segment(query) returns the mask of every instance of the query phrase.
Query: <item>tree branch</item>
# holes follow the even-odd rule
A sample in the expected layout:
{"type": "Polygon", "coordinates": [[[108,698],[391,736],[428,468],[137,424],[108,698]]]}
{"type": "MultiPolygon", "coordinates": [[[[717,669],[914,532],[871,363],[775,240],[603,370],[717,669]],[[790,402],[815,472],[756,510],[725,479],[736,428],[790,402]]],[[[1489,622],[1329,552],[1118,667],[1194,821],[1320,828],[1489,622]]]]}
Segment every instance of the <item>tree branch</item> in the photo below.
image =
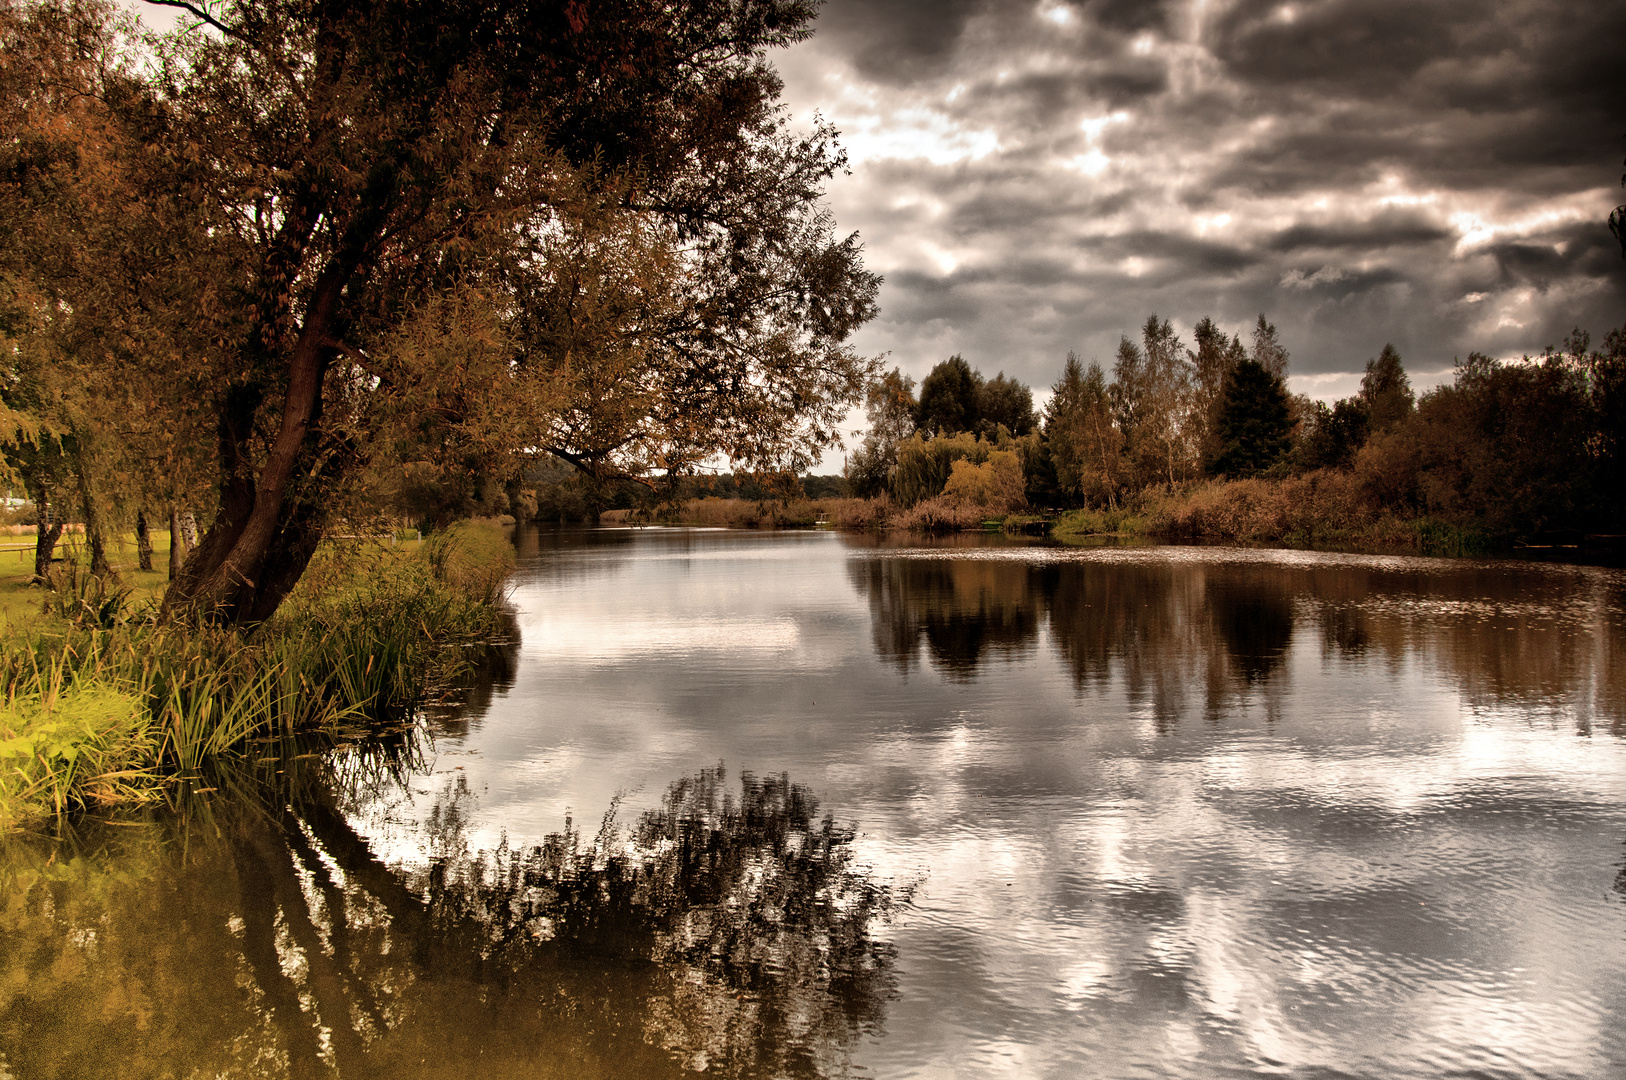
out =
{"type": "Polygon", "coordinates": [[[247,40],[240,32],[222,23],[209,14],[206,9],[184,0],[144,0],[144,2],[157,6],[182,9],[223,34],[243,41],[247,40]]]}

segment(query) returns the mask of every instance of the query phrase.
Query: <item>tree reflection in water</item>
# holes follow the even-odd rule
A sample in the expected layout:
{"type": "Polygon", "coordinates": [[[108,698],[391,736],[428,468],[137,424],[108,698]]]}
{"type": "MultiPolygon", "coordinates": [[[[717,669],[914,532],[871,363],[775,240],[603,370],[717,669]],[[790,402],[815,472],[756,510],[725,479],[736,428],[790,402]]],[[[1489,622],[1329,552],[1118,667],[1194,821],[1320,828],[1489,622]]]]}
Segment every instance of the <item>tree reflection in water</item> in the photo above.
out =
{"type": "Polygon", "coordinates": [[[1298,622],[1317,631],[1323,660],[1394,665],[1409,656],[1421,656],[1453,679],[1473,706],[1528,709],[1573,717],[1583,731],[1598,721],[1626,733],[1626,629],[1618,574],[1581,568],[1403,558],[1362,561],[1228,553],[1192,558],[1192,548],[1173,556],[1150,551],[1029,560],[1011,552],[966,552],[964,556],[867,555],[849,562],[849,579],[869,604],[876,655],[907,673],[919,664],[922,649],[932,665],[953,681],[971,680],[988,660],[1029,656],[1045,632],[1082,693],[1121,678],[1131,700],[1146,704],[1159,727],[1165,729],[1187,712],[1194,694],[1210,719],[1242,697],[1262,703],[1268,717],[1278,716],[1285,687],[1282,672],[1298,622]]]}
{"type": "Polygon", "coordinates": [[[843,1071],[845,1053],[859,1035],[878,1030],[893,986],[889,948],[873,932],[907,896],[869,880],[852,862],[853,833],[822,817],[807,790],[783,777],[742,777],[736,797],[719,767],[680,781],[627,831],[615,826],[613,807],[594,839],[570,827],[527,850],[471,851],[464,836],[466,787],[449,784],[434,813],[428,861],[409,871],[391,867],[350,825],[342,806],[385,789],[417,767],[409,739],[387,751],[365,747],[332,758],[284,759],[281,795],[254,812],[214,810],[208,796],[193,796],[173,817],[80,837],[77,845],[18,841],[5,853],[6,893],[0,916],[0,1062],[18,1076],[466,1076],[472,1068],[495,1076],[824,1076],[843,1071]]]}
{"type": "Polygon", "coordinates": [[[855,560],[848,569],[858,590],[869,598],[874,617],[872,627],[877,654],[906,673],[918,665],[922,638],[935,665],[951,678],[971,678],[987,652],[1010,658],[1030,649],[1037,634],[1041,606],[1031,592],[1028,567],[1018,561],[885,559],[855,560]]]}

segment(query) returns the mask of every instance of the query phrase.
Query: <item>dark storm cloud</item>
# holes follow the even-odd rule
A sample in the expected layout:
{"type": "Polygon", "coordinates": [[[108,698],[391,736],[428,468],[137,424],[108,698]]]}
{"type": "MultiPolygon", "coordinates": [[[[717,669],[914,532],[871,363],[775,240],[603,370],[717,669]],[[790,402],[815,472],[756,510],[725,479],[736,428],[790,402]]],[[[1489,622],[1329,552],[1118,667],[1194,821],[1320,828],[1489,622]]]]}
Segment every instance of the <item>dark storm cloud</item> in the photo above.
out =
{"type": "Polygon", "coordinates": [[[1449,373],[1451,358],[1475,349],[1501,355],[1538,351],[1578,324],[1599,333],[1626,320],[1626,267],[1602,222],[1616,202],[1626,127],[1626,4],[1249,0],[1144,4],[1135,0],[957,0],[953,3],[830,1],[815,39],[783,58],[788,102],[804,116],[819,108],[842,128],[855,166],[830,192],[839,222],[861,230],[871,264],[886,275],[880,316],[858,340],[918,377],[952,351],[1048,388],[1069,348],[1109,362],[1117,336],[1156,309],[1185,334],[1205,314],[1245,338],[1261,310],[1277,324],[1305,390],[1347,393],[1334,373],[1355,371],[1388,340],[1417,372],[1449,373]]]}
{"type": "Polygon", "coordinates": [[[1265,239],[1264,246],[1276,252],[1298,252],[1308,249],[1353,249],[1369,251],[1379,251],[1397,246],[1435,243],[1452,237],[1449,231],[1422,215],[1411,213],[1390,213],[1376,216],[1365,221],[1341,223],[1331,226],[1296,224],[1265,239]]]}
{"type": "Polygon", "coordinates": [[[835,40],[865,77],[887,83],[905,83],[938,74],[952,62],[957,43],[968,17],[983,6],[982,0],[935,0],[931,3],[880,0],[872,3],[839,3],[828,5],[820,15],[818,34],[835,40]]]}

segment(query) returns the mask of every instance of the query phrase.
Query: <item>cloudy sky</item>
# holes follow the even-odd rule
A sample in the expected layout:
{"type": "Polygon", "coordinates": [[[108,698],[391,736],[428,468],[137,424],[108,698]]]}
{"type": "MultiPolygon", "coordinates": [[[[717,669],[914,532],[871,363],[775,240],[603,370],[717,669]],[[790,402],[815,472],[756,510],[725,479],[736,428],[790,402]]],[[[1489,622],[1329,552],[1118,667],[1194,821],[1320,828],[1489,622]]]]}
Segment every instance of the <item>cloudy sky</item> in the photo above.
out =
{"type": "Polygon", "coordinates": [[[811,41],[775,56],[790,109],[804,122],[819,111],[842,131],[852,170],[831,185],[829,196],[841,230],[860,230],[871,268],[885,275],[880,314],[857,341],[917,378],[956,351],[990,376],[1000,369],[1047,390],[1069,350],[1109,366],[1120,333],[1135,335],[1150,311],[1171,319],[1184,336],[1205,315],[1244,337],[1264,311],[1290,351],[1293,389],[1328,399],[1350,393],[1366,360],[1393,341],[1419,386],[1448,378],[1453,358],[1475,350],[1510,357],[1558,343],[1573,325],[1601,334],[1626,322],[1626,265],[1604,222],[1626,195],[1620,184],[1626,147],[1626,3],[1546,0],[1169,0],[828,0],[811,41]]]}

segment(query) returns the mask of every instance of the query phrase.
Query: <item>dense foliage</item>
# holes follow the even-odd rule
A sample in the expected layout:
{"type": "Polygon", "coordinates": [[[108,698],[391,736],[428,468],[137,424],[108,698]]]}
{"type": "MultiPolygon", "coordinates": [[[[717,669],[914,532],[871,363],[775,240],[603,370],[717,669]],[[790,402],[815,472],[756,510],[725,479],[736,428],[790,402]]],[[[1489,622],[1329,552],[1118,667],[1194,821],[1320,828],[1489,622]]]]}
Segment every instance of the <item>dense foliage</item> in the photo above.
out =
{"type": "Polygon", "coordinates": [[[1248,348],[1204,318],[1195,326],[1195,349],[1187,349],[1168,320],[1151,315],[1138,340],[1121,339],[1111,374],[1070,354],[1045,409],[1042,427],[1021,438],[1001,426],[977,435],[979,388],[994,386],[957,356],[935,367],[914,402],[909,381],[896,371],[871,398],[871,433],[847,472],[857,495],[886,494],[907,511],[897,521],[978,524],[986,515],[1027,506],[1102,508],[1113,532],[1128,520],[1171,535],[1265,539],[1322,538],[1394,543],[1426,534],[1493,545],[1554,532],[1617,532],[1626,528],[1619,492],[1626,489],[1626,327],[1609,333],[1598,350],[1581,330],[1539,357],[1506,362],[1474,353],[1458,365],[1454,382],[1416,396],[1397,348],[1388,343],[1366,364],[1358,393],[1330,405],[1290,395],[1284,386],[1289,357],[1272,324],[1261,314],[1248,348]],[[1002,450],[1022,465],[1023,499],[980,471],[1002,450]],[[1267,482],[1224,497],[1201,485],[1203,476],[1267,482]],[[908,416],[938,425],[909,431],[908,416]]]}
{"type": "Polygon", "coordinates": [[[856,237],[838,236],[820,202],[822,185],[844,162],[827,126],[799,134],[788,128],[767,51],[807,37],[815,6],[805,0],[617,0],[593,5],[259,1],[185,7],[181,28],[162,39],[143,38],[109,0],[6,0],[0,7],[0,327],[12,359],[3,408],[15,467],[30,472],[24,449],[52,439],[70,449],[72,481],[31,470],[90,519],[175,503],[196,511],[204,531],[165,603],[227,621],[260,622],[278,607],[335,521],[360,522],[399,501],[439,518],[460,509],[499,509],[526,460],[551,452],[600,486],[621,477],[681,473],[718,454],[752,469],[801,471],[832,443],[849,406],[862,398],[872,366],[843,343],[873,312],[878,279],[864,270],[856,237]]]}

